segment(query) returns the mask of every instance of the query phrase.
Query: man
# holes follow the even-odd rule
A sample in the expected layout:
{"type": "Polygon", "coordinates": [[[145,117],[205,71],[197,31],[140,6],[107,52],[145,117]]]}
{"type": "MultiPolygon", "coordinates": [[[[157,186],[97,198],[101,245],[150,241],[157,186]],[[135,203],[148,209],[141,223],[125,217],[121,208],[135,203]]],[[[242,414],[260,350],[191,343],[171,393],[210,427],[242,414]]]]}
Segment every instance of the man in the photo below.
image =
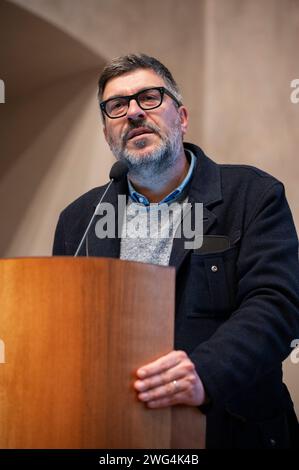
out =
{"type": "MultiPolygon", "coordinates": [[[[198,146],[182,142],[188,123],[188,113],[172,75],[166,67],[152,57],[131,54],[114,60],[106,66],[99,80],[99,97],[105,137],[116,159],[126,162],[130,172],[110,188],[105,200],[116,205],[117,195],[127,194],[127,222],[130,227],[130,211],[133,203],[152,211],[152,203],[180,205],[187,201],[193,206],[203,202],[203,243],[201,248],[187,249],[179,238],[174,238],[173,233],[182,220],[177,220],[170,236],[158,239],[139,240],[125,236],[111,240],[98,239],[92,229],[88,241],[88,255],[105,256],[176,266],[176,287],[175,350],[138,370],[134,386],[139,399],[152,409],[182,404],[198,407],[207,415],[206,448],[288,448],[295,445],[298,431],[296,418],[288,391],[282,382],[281,362],[289,355],[291,341],[299,335],[299,294],[298,241],[282,183],[257,168],[240,165],[218,165],[208,158],[198,146]]],[[[57,227],[53,255],[74,255],[94,209],[107,186],[90,190],[62,212],[57,227]]],[[[86,248],[80,254],[87,254],[86,248]]]]}

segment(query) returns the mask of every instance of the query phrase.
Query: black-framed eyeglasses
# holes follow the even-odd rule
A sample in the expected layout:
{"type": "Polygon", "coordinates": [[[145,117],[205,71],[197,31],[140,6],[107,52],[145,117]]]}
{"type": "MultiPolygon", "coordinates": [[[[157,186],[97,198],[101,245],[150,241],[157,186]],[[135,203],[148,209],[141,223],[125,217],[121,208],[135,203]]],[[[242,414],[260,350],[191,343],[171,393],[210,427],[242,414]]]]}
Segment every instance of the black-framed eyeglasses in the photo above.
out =
{"type": "Polygon", "coordinates": [[[134,94],[126,96],[120,96],[114,97],[100,103],[100,108],[109,118],[114,119],[124,117],[127,113],[131,99],[135,99],[141,109],[145,110],[149,110],[157,108],[162,104],[165,93],[174,100],[179,107],[181,104],[174,95],[170,92],[164,87],[152,87],[150,88],[144,89],[134,94]]]}

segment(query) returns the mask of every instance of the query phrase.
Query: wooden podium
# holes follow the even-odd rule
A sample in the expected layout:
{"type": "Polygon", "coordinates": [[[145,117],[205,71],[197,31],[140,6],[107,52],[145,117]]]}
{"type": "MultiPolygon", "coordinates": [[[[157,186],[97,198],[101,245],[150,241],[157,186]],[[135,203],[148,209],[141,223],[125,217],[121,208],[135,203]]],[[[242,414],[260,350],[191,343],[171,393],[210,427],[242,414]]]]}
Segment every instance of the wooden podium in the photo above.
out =
{"type": "Polygon", "coordinates": [[[173,268],[157,266],[105,258],[86,258],[53,257],[45,258],[0,259],[0,348],[0,444],[0,448],[124,448],[199,448],[204,446],[204,421],[198,409],[184,406],[155,410],[150,410],[137,400],[133,387],[136,369],[173,349],[174,331],[175,273],[173,268]]]}

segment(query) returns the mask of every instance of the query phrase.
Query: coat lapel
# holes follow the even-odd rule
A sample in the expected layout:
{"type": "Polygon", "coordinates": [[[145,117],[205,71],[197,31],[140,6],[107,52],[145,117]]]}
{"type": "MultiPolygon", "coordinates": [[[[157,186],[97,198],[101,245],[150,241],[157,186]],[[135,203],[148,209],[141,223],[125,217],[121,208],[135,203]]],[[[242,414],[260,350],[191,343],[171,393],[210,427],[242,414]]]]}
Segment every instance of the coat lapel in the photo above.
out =
{"type": "MultiPolygon", "coordinates": [[[[211,160],[195,145],[186,143],[184,146],[192,151],[197,158],[197,162],[191,184],[189,194],[188,202],[191,202],[191,216],[192,226],[195,227],[194,221],[195,215],[195,203],[203,203],[203,235],[208,234],[213,225],[217,223],[217,218],[213,212],[208,208],[211,206],[222,201],[221,180],[219,166],[211,160]]],[[[186,257],[193,250],[191,249],[185,248],[185,242],[190,240],[186,239],[181,229],[182,236],[179,238],[174,237],[172,250],[169,264],[175,267],[177,272],[186,257]]]]}

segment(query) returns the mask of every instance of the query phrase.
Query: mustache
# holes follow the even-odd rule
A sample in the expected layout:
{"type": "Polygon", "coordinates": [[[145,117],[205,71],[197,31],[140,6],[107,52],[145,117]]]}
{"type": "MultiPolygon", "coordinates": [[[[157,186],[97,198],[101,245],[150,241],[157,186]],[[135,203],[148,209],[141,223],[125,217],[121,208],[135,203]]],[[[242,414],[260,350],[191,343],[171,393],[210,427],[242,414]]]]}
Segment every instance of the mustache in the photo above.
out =
{"type": "Polygon", "coordinates": [[[122,134],[121,139],[123,143],[127,143],[129,133],[133,130],[138,128],[141,127],[145,128],[159,135],[160,137],[160,128],[157,126],[153,124],[149,123],[147,123],[143,120],[137,120],[135,121],[130,123],[128,127],[122,134]]]}

